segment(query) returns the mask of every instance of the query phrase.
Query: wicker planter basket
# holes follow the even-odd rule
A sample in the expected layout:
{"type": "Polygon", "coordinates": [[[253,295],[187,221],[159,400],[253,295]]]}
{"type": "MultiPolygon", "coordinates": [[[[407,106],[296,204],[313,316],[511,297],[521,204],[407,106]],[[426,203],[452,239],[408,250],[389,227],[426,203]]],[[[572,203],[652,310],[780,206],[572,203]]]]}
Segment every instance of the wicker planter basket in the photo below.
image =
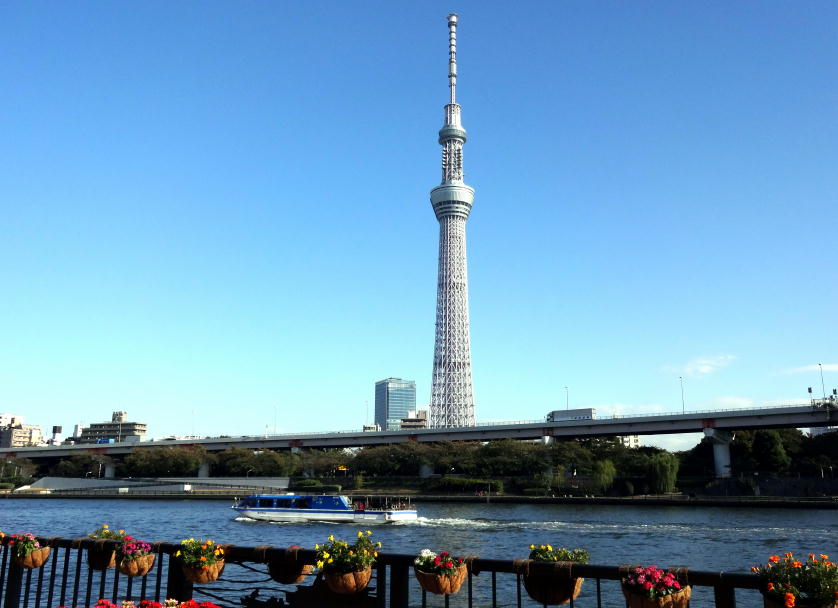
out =
{"type": "Polygon", "coordinates": [[[115,567],[116,563],[116,554],[114,550],[104,548],[98,541],[95,546],[89,549],[87,553],[87,562],[89,567],[94,570],[105,570],[115,567]]]}
{"type": "Polygon", "coordinates": [[[652,598],[630,592],[623,585],[622,590],[627,602],[628,608],[686,608],[691,596],[691,586],[685,586],[679,591],[670,595],[652,598]]]}
{"type": "Polygon", "coordinates": [[[199,567],[182,565],[182,573],[188,582],[201,584],[211,582],[217,580],[220,576],[224,569],[225,563],[223,558],[210,565],[205,567],[199,567]]]}
{"type": "Polygon", "coordinates": [[[49,557],[50,553],[50,547],[42,547],[32,551],[27,555],[23,557],[15,556],[15,561],[20,567],[28,569],[36,569],[42,567],[49,557]]]}
{"type": "Polygon", "coordinates": [[[273,561],[268,564],[269,573],[272,579],[278,583],[287,585],[300,583],[313,571],[313,566],[309,564],[304,564],[294,561],[273,561]]]}
{"type": "Polygon", "coordinates": [[[340,594],[349,595],[357,593],[366,588],[371,578],[372,572],[371,567],[364,570],[341,574],[337,573],[324,573],[324,579],[329,588],[334,592],[340,594]]]}
{"type": "Polygon", "coordinates": [[[532,599],[541,604],[552,605],[560,605],[568,603],[571,599],[576,599],[580,593],[584,578],[557,578],[551,575],[538,573],[530,573],[523,576],[524,585],[527,592],[532,599]]]}
{"type": "Polygon", "coordinates": [[[458,592],[461,586],[467,577],[468,571],[466,564],[462,564],[453,575],[441,575],[423,572],[414,568],[415,575],[422,589],[430,593],[441,595],[453,594],[458,592]]]}
{"type": "Polygon", "coordinates": [[[123,561],[118,564],[118,571],[124,575],[131,577],[140,577],[145,576],[150,572],[154,565],[155,561],[155,554],[148,554],[132,560],[123,561]]]}
{"type": "MultiPolygon", "coordinates": [[[[838,600],[830,604],[816,604],[797,598],[795,604],[795,608],[838,608],[838,600]]],[[[764,608],[785,608],[785,603],[775,596],[763,595],[764,604],[764,608]]]]}

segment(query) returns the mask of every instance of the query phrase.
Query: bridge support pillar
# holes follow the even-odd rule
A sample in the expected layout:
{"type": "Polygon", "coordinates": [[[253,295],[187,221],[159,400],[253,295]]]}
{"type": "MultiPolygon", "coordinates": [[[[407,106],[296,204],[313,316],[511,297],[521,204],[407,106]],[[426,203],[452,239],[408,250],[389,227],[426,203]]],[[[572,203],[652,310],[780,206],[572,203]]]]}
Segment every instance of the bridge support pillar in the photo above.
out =
{"type": "Polygon", "coordinates": [[[711,440],[713,447],[715,474],[717,478],[727,478],[731,477],[731,469],[730,444],[734,437],[734,433],[705,427],[704,432],[705,436],[711,440]]]}
{"type": "Polygon", "coordinates": [[[199,478],[206,478],[210,477],[209,470],[209,462],[202,462],[199,466],[198,475],[199,478]]]}
{"type": "Polygon", "coordinates": [[[108,479],[113,479],[115,476],[115,466],[112,464],[106,464],[104,468],[104,477],[108,479]]]}

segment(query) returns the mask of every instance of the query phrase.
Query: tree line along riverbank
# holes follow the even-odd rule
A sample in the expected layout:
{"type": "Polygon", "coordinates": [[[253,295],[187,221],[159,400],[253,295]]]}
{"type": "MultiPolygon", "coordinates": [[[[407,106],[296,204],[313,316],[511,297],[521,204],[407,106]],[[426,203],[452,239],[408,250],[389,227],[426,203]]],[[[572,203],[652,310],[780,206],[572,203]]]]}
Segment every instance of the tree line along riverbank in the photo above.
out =
{"type": "Polygon", "coordinates": [[[326,490],[384,490],[395,487],[427,494],[470,494],[483,491],[535,497],[595,495],[613,497],[657,495],[680,491],[687,495],[745,495],[764,494],[811,496],[838,494],[834,481],[838,473],[838,442],[834,433],[809,438],[796,429],[738,431],[731,445],[733,480],[714,480],[712,445],[706,439],[688,451],[673,453],[654,447],[628,448],[615,438],[557,440],[548,444],[508,440],[477,442],[404,443],[357,449],[280,451],[232,449],[212,454],[197,446],[140,449],[121,460],[90,452],[39,466],[18,458],[7,469],[17,475],[3,477],[0,487],[16,487],[41,476],[100,478],[104,471],[113,471],[117,478],[197,476],[202,467],[213,477],[290,477],[303,480],[318,480],[326,490]]]}

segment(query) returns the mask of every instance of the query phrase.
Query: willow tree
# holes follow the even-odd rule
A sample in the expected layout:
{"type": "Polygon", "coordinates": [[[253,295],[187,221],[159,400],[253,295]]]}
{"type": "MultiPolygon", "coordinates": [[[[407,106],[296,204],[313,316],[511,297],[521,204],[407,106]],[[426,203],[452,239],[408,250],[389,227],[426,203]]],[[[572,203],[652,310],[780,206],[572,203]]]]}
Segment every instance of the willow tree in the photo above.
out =
{"type": "Polygon", "coordinates": [[[674,492],[676,480],[679,467],[679,462],[677,457],[667,452],[660,452],[649,457],[647,473],[648,482],[652,493],[658,494],[674,492]]]}

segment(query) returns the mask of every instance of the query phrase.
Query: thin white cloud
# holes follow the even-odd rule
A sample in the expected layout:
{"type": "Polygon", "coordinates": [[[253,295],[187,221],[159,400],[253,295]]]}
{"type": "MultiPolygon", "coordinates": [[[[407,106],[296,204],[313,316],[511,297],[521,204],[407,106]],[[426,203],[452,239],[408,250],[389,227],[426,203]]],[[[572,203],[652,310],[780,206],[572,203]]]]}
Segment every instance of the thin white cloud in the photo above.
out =
{"type": "Polygon", "coordinates": [[[714,372],[718,369],[726,366],[732,362],[736,357],[730,354],[723,354],[709,357],[699,357],[688,362],[684,368],[684,372],[690,376],[697,376],[709,374],[714,372]]]}
{"type": "Polygon", "coordinates": [[[603,418],[615,416],[626,417],[643,414],[665,413],[668,411],[664,406],[657,404],[651,404],[631,405],[618,402],[616,403],[592,405],[596,412],[597,418],[603,418]]]}
{"type": "MultiPolygon", "coordinates": [[[[819,373],[821,369],[821,365],[815,364],[785,370],[781,373],[786,374],[790,374],[809,373],[814,372],[819,373]]],[[[823,371],[838,372],[838,363],[829,363],[827,364],[822,364],[823,371]]]]}
{"type": "Polygon", "coordinates": [[[697,357],[691,360],[682,366],[666,366],[662,369],[666,372],[691,377],[701,377],[712,373],[723,367],[727,366],[736,359],[736,356],[731,354],[720,354],[718,355],[697,357]]]}
{"type": "Polygon", "coordinates": [[[651,435],[640,437],[641,445],[661,448],[671,452],[684,451],[688,450],[700,443],[704,436],[702,433],[685,433],[683,434],[651,435]]]}
{"type": "Polygon", "coordinates": [[[711,410],[716,409],[752,409],[757,407],[753,399],[745,397],[735,397],[729,396],[727,397],[719,397],[711,399],[700,404],[702,409],[707,409],[711,410]]]}

